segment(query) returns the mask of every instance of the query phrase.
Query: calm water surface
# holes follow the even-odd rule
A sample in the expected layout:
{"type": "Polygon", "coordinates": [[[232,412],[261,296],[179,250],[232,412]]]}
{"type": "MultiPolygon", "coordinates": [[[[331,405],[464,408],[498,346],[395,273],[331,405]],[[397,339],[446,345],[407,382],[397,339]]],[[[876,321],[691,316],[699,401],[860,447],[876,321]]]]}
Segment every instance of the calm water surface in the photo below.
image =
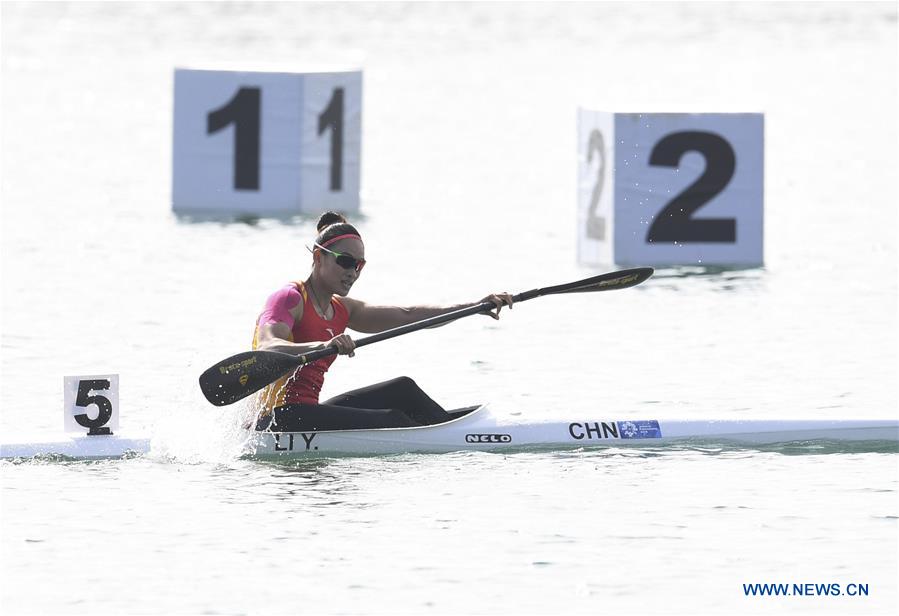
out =
{"type": "Polygon", "coordinates": [[[497,454],[410,455],[273,464],[243,459],[235,427],[247,408],[209,408],[195,382],[207,365],[249,346],[254,319],[270,291],[307,273],[313,218],[243,224],[179,220],[170,213],[172,70],[177,65],[293,70],[335,64],[364,67],[363,213],[355,219],[367,241],[368,266],[352,294],[371,302],[469,302],[495,290],[521,291],[593,275],[575,263],[575,106],[612,110],[764,111],[766,115],[766,268],[739,272],[664,271],[640,288],[617,293],[546,298],[519,305],[498,322],[476,317],[366,348],[333,366],[324,395],[406,373],[447,407],[490,401],[497,413],[532,420],[589,416],[642,417],[852,418],[897,416],[897,44],[895,4],[539,4],[2,4],[2,382],[0,424],[3,434],[59,427],[62,375],[119,373],[123,424],[154,436],[154,454],[124,461],[2,463],[1,605],[4,613],[739,613],[894,613],[898,607],[896,448],[839,448],[810,444],[756,450],[715,446],[497,454]],[[867,583],[868,597],[745,597],[748,583],[867,583]]]}

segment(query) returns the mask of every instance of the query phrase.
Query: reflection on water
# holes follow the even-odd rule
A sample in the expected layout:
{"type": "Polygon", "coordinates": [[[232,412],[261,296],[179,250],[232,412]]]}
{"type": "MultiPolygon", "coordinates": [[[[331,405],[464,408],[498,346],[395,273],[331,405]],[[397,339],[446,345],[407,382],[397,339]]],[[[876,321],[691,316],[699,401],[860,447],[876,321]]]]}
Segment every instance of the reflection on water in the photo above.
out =
{"type": "Polygon", "coordinates": [[[280,465],[268,475],[268,488],[272,489],[271,496],[281,500],[289,500],[297,496],[307,497],[309,505],[323,507],[342,504],[348,501],[348,496],[355,491],[353,487],[353,473],[340,472],[329,459],[311,462],[303,462],[294,466],[280,465]]]}
{"type": "Polygon", "coordinates": [[[654,278],[686,278],[702,276],[722,277],[732,279],[755,278],[760,277],[765,271],[765,267],[729,266],[704,266],[687,265],[683,266],[659,266],[655,268],[654,278]]]}
{"type": "Polygon", "coordinates": [[[673,267],[657,268],[651,281],[655,288],[673,292],[681,292],[699,289],[714,292],[740,293],[765,291],[766,287],[768,272],[765,268],[716,267],[708,266],[703,267],[689,266],[673,267]],[[694,285],[684,285],[688,282],[696,283],[694,285]]]}
{"type": "Polygon", "coordinates": [[[277,225],[292,226],[314,226],[318,219],[318,215],[301,214],[293,215],[280,215],[260,216],[251,214],[211,213],[196,212],[192,213],[172,212],[171,214],[179,224],[187,225],[217,223],[222,226],[243,225],[257,227],[277,225]]]}
{"type": "MultiPolygon", "coordinates": [[[[346,506],[351,510],[365,509],[373,505],[364,498],[365,491],[359,486],[359,480],[370,480],[370,474],[354,465],[337,459],[320,458],[322,459],[282,462],[264,462],[241,460],[241,469],[246,475],[241,479],[246,491],[266,502],[278,501],[288,502],[304,510],[346,506]]],[[[240,501],[247,499],[245,494],[240,501]]]]}
{"type": "MultiPolygon", "coordinates": [[[[178,224],[187,225],[217,223],[222,226],[243,225],[254,227],[267,228],[275,226],[294,226],[299,227],[308,226],[314,228],[321,213],[306,213],[277,215],[273,214],[263,216],[252,214],[244,214],[205,212],[170,212],[178,224]]],[[[357,211],[348,216],[351,223],[358,226],[363,225],[370,217],[363,211],[357,211]]]]}

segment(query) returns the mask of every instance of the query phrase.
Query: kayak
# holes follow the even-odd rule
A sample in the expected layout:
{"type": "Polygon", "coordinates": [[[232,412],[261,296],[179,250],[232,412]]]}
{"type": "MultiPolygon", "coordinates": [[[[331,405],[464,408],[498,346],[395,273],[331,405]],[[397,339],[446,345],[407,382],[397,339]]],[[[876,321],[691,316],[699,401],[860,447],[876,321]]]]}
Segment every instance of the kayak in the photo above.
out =
{"type": "Polygon", "coordinates": [[[258,431],[251,437],[252,457],[290,459],[310,456],[418,453],[441,453],[463,451],[490,451],[595,447],[648,446],[691,441],[760,445],[816,440],[836,441],[882,441],[899,442],[899,421],[888,419],[864,420],[745,420],[741,419],[705,420],[574,419],[569,421],[513,422],[495,417],[486,404],[450,411],[451,419],[443,423],[428,426],[327,431],[287,432],[258,431]]]}
{"type": "MultiPolygon", "coordinates": [[[[248,439],[248,457],[264,459],[292,459],[313,456],[397,454],[406,453],[440,453],[464,451],[495,451],[639,446],[646,447],[676,443],[700,442],[706,444],[766,445],[802,441],[858,442],[862,441],[899,443],[899,421],[894,419],[848,420],[746,420],[742,419],[706,420],[602,419],[575,418],[568,421],[527,422],[495,417],[487,404],[449,411],[451,419],[441,424],[414,427],[296,432],[252,431],[248,439]]],[[[0,458],[11,459],[57,456],[75,460],[119,459],[153,452],[151,439],[119,431],[116,435],[52,434],[23,435],[13,441],[0,443],[0,458]]]]}

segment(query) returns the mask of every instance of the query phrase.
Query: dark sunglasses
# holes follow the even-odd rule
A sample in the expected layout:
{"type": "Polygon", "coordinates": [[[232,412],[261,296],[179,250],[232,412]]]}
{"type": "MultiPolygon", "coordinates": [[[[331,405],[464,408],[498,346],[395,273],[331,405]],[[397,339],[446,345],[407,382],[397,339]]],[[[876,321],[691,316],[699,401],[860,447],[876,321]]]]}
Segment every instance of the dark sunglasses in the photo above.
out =
{"type": "Polygon", "coordinates": [[[335,256],[336,263],[344,269],[354,269],[357,273],[361,272],[366,263],[365,259],[358,259],[348,254],[333,251],[315,243],[314,245],[318,248],[335,256]]]}

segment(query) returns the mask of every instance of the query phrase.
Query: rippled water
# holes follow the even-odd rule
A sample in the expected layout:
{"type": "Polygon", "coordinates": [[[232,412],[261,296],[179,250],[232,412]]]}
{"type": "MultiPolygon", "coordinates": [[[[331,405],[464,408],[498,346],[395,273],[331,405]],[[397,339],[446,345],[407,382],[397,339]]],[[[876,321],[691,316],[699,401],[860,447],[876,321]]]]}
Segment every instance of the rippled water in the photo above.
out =
{"type": "Polygon", "coordinates": [[[2,432],[58,427],[63,374],[120,373],[123,424],[154,436],[153,455],[100,464],[48,461],[2,464],[2,605],[4,613],[257,613],[374,612],[575,613],[894,612],[897,607],[897,457],[889,448],[798,445],[751,449],[700,444],[664,448],[494,454],[408,455],[278,464],[242,459],[235,429],[244,408],[210,409],[195,385],[200,370],[248,346],[255,317],[270,290],[309,271],[303,245],[312,236],[312,218],[242,224],[180,220],[170,213],[172,68],[205,65],[287,69],[337,63],[364,66],[363,213],[358,218],[370,262],[352,295],[377,303],[458,302],[582,278],[595,272],[575,264],[575,108],[766,112],[766,268],[746,271],[664,270],[643,286],[623,292],[533,300],[493,321],[475,318],[374,345],[333,366],[324,395],[407,373],[447,407],[489,400],[496,412],[528,419],[579,417],[895,417],[897,413],[896,123],[896,5],[882,4],[251,4],[4,4],[2,8],[2,432]],[[755,582],[869,584],[868,597],[744,597],[742,584],[755,582]]]}

